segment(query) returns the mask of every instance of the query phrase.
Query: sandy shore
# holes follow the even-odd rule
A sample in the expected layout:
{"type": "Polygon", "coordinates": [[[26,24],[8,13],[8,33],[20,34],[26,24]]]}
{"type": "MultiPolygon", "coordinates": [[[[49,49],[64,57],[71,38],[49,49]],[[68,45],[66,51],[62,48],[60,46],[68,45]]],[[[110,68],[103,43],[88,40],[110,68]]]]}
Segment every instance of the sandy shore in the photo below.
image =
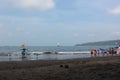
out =
{"type": "Polygon", "coordinates": [[[120,78],[120,56],[113,56],[115,57],[110,56],[112,57],[101,57],[97,58],[93,57],[91,58],[79,59],[63,60],[59,61],[55,60],[45,61],[47,60],[31,61],[18,61],[4,62],[0,62],[0,80],[119,80],[120,78]]]}

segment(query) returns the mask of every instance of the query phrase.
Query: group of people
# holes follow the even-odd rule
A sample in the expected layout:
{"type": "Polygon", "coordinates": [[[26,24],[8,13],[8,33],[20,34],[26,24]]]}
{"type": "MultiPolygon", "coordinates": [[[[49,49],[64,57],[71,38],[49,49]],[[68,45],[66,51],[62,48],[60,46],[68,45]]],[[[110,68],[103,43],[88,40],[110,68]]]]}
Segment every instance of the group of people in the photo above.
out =
{"type": "Polygon", "coordinates": [[[98,55],[98,57],[101,53],[104,57],[105,53],[107,55],[112,55],[116,54],[116,55],[120,54],[120,45],[117,47],[105,49],[101,49],[101,48],[97,50],[95,49],[91,50],[91,55],[96,56],[98,55]]]}

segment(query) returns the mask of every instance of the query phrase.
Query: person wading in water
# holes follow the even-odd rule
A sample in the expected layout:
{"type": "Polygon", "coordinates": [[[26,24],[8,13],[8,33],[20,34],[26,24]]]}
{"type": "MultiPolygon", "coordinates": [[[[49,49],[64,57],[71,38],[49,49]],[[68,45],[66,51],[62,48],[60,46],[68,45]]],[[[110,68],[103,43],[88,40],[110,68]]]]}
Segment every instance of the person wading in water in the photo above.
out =
{"type": "Polygon", "coordinates": [[[26,52],[27,54],[26,50],[27,50],[24,45],[24,44],[20,46],[21,50],[22,50],[21,55],[22,53],[22,58],[26,58],[26,52]]]}

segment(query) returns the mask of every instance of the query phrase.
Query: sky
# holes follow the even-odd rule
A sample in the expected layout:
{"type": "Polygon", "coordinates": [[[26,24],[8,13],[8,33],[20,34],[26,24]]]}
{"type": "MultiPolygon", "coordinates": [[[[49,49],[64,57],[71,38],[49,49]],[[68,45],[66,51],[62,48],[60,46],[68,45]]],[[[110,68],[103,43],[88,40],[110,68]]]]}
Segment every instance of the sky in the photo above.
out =
{"type": "Polygon", "coordinates": [[[120,0],[0,0],[0,46],[18,46],[22,44],[24,44],[30,46],[54,46],[58,43],[63,46],[72,46],[72,45],[84,43],[89,42],[100,41],[113,40],[120,39],[120,0]]]}

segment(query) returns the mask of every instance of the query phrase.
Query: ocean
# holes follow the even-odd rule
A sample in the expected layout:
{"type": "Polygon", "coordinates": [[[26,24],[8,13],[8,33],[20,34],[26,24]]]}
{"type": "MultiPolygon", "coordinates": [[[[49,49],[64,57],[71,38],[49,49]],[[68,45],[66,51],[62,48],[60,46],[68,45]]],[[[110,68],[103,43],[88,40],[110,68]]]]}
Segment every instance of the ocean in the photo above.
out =
{"type": "MultiPolygon", "coordinates": [[[[26,46],[27,50],[28,48],[27,53],[33,53],[26,56],[28,57],[23,60],[60,60],[69,59],[78,58],[82,58],[91,57],[90,50],[93,49],[97,49],[101,48],[106,49],[112,47],[116,47],[114,46],[58,46],[60,47],[54,46],[26,46]],[[41,53],[48,52],[54,53],[52,54],[41,54],[37,55],[34,53],[40,53],[43,52],[41,53]],[[54,54],[55,52],[59,52],[61,54],[54,54]]],[[[22,61],[23,59],[21,57],[21,50],[19,46],[1,46],[0,49],[0,61],[22,61]]]]}

